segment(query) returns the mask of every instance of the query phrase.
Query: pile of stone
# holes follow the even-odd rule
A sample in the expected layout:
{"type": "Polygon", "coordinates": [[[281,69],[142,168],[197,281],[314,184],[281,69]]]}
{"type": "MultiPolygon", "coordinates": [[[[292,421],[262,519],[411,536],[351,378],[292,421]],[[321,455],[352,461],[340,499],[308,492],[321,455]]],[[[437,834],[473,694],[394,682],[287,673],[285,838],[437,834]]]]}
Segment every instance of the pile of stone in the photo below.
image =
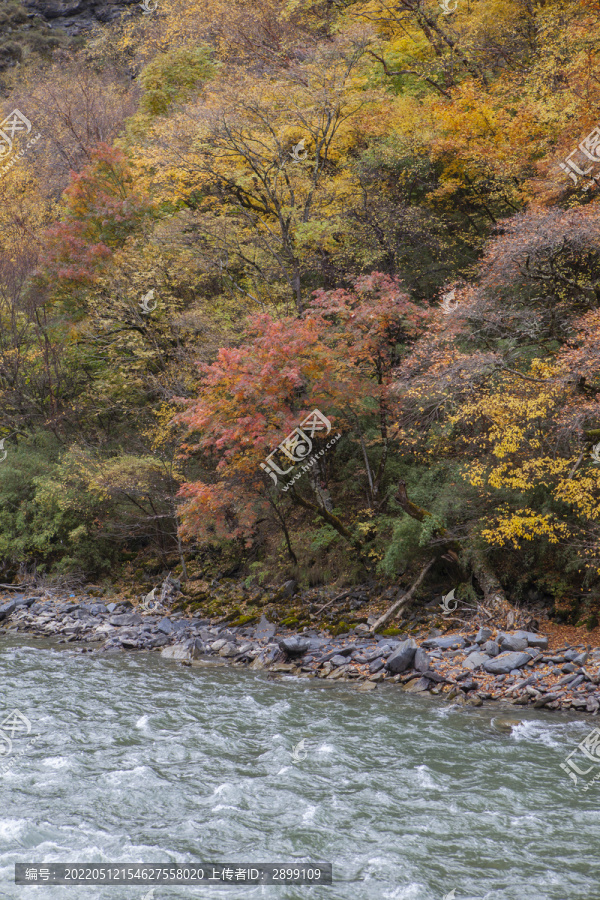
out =
{"type": "Polygon", "coordinates": [[[234,627],[180,614],[160,615],[142,614],[128,603],[75,602],[25,595],[0,605],[0,630],[10,634],[26,633],[64,643],[86,643],[103,652],[129,650],[159,650],[164,658],[188,665],[233,664],[298,676],[357,682],[361,690],[370,690],[381,684],[396,684],[411,692],[426,692],[478,706],[488,700],[503,700],[517,704],[554,709],[572,709],[596,714],[600,708],[600,650],[582,647],[564,647],[549,651],[548,637],[525,631],[505,632],[481,627],[478,632],[434,636],[418,642],[412,637],[392,638],[370,634],[367,626],[358,626],[350,634],[333,637],[323,632],[305,632],[300,635],[278,628],[263,617],[259,625],[234,627]]]}

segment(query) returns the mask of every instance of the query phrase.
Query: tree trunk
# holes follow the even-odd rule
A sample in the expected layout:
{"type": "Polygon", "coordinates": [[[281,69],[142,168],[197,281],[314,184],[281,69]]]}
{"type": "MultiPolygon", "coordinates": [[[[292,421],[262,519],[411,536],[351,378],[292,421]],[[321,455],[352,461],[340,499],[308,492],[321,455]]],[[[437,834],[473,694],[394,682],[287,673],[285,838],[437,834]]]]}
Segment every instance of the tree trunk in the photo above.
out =
{"type": "Polygon", "coordinates": [[[384,625],[406,606],[410,603],[416,591],[437,559],[433,556],[426,564],[421,571],[419,575],[408,591],[395,601],[393,605],[379,618],[371,628],[371,633],[373,634],[384,625]]]}
{"type": "Polygon", "coordinates": [[[318,514],[354,547],[362,563],[366,565],[366,561],[363,555],[361,543],[352,534],[335,514],[331,513],[324,507],[311,503],[301,496],[292,487],[291,494],[294,501],[299,505],[310,511],[318,514]]]}

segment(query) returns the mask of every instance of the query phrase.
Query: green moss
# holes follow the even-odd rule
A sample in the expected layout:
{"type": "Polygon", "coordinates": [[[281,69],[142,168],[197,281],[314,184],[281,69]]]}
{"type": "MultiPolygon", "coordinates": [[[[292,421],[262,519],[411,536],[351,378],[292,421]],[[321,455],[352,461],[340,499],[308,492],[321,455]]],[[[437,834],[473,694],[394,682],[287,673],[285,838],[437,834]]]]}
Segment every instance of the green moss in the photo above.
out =
{"type": "Polygon", "coordinates": [[[294,627],[298,625],[299,621],[298,617],[294,615],[291,615],[286,617],[281,620],[281,624],[288,627],[294,627]]]}
{"type": "Polygon", "coordinates": [[[391,627],[382,631],[381,634],[385,636],[395,636],[399,634],[403,633],[403,630],[397,627],[391,627]]]}
{"type": "Polygon", "coordinates": [[[233,626],[241,626],[257,621],[258,616],[254,615],[241,615],[229,623],[233,626]]]}
{"type": "Polygon", "coordinates": [[[338,624],[334,625],[329,628],[330,633],[335,636],[345,633],[351,630],[351,626],[346,622],[342,620],[338,624]]]}

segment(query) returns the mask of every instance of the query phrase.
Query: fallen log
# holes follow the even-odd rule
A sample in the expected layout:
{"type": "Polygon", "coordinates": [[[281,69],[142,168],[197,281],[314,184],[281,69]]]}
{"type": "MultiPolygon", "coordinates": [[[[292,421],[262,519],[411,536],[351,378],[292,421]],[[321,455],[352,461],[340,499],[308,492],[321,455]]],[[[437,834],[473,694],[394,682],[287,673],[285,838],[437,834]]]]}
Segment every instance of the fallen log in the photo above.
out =
{"type": "Polygon", "coordinates": [[[437,558],[433,557],[424,566],[416,580],[405,594],[394,602],[390,608],[377,620],[371,628],[371,633],[373,634],[397,614],[402,609],[410,603],[416,591],[435,562],[437,558]]]}

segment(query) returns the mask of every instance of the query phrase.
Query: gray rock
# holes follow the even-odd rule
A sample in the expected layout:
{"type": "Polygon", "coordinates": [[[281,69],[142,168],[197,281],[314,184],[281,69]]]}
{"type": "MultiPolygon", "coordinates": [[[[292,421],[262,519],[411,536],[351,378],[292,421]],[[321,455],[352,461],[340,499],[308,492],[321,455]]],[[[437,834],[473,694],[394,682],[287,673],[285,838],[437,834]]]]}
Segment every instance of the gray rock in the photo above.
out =
{"type": "Polygon", "coordinates": [[[173,625],[171,621],[167,616],[159,622],[157,626],[157,630],[162,633],[168,635],[172,634],[174,630],[173,625]]]}
{"type": "Polygon", "coordinates": [[[165,646],[169,641],[169,637],[164,634],[160,633],[155,635],[151,635],[145,638],[144,642],[146,647],[150,649],[161,647],[165,646]]]}
{"type": "Polygon", "coordinates": [[[395,674],[401,673],[412,667],[418,646],[413,639],[409,639],[401,643],[397,649],[388,659],[385,666],[387,670],[395,674]]]}
{"type": "Polygon", "coordinates": [[[15,598],[16,600],[17,606],[25,606],[29,608],[36,602],[42,598],[33,596],[34,597],[27,597],[15,598]]]}
{"type": "Polygon", "coordinates": [[[234,643],[230,642],[226,642],[221,648],[218,652],[221,657],[226,658],[230,658],[237,655],[239,651],[238,646],[234,643]]]}
{"type": "Polygon", "coordinates": [[[593,696],[589,696],[587,699],[586,704],[587,711],[593,714],[597,713],[600,707],[597,699],[593,696]]]}
{"type": "Polygon", "coordinates": [[[344,665],[346,665],[348,661],[346,657],[341,655],[336,655],[330,658],[330,662],[334,667],[338,667],[344,665]]]}
{"type": "Polygon", "coordinates": [[[277,593],[277,599],[290,599],[295,593],[297,589],[297,583],[294,579],[290,579],[284,583],[277,593]]]}
{"type": "Polygon", "coordinates": [[[479,651],[475,651],[468,656],[464,663],[465,668],[473,670],[477,669],[484,665],[491,658],[487,654],[479,651]]]}
{"type": "Polygon", "coordinates": [[[109,611],[106,605],[102,603],[95,603],[90,605],[90,610],[91,614],[95,616],[108,614],[109,611]]]}
{"type": "Polygon", "coordinates": [[[429,656],[426,651],[421,648],[418,648],[415,654],[414,661],[414,666],[415,670],[423,674],[429,671],[430,667],[430,660],[429,656]]]}
{"type": "Polygon", "coordinates": [[[279,639],[279,647],[289,656],[293,657],[302,655],[308,651],[310,647],[310,640],[296,636],[279,639]]]}
{"type": "Polygon", "coordinates": [[[370,674],[374,674],[384,668],[385,663],[383,659],[380,657],[372,661],[369,665],[369,670],[370,674]]]}
{"type": "Polygon", "coordinates": [[[132,631],[127,633],[121,634],[117,637],[123,648],[128,649],[139,649],[145,642],[144,637],[135,631],[132,631]]]}
{"type": "Polygon", "coordinates": [[[484,643],[491,639],[492,635],[492,630],[486,627],[480,627],[478,632],[474,639],[474,643],[480,644],[484,643]]]}
{"type": "Polygon", "coordinates": [[[258,641],[263,640],[270,641],[276,632],[276,626],[268,621],[264,615],[262,615],[261,619],[256,628],[254,634],[254,640],[258,641]]]}
{"type": "Polygon", "coordinates": [[[9,616],[10,616],[16,608],[16,600],[12,600],[0,605],[0,622],[9,616]]]}
{"type": "Polygon", "coordinates": [[[460,649],[465,647],[467,642],[462,636],[458,635],[456,636],[452,636],[433,638],[422,641],[421,646],[426,649],[439,649],[443,650],[450,649],[460,649]]]}
{"type": "Polygon", "coordinates": [[[128,626],[141,624],[143,620],[142,616],[137,613],[128,613],[121,615],[111,616],[109,620],[110,624],[114,626],[128,626]]]}
{"type": "Polygon", "coordinates": [[[530,661],[530,656],[524,652],[503,652],[495,658],[493,658],[484,663],[484,669],[493,674],[509,674],[514,670],[518,670],[530,661]]]}
{"type": "Polygon", "coordinates": [[[332,657],[336,655],[349,656],[354,652],[355,648],[351,646],[347,646],[345,647],[337,647],[333,650],[329,651],[325,654],[318,658],[317,662],[320,664],[329,661],[332,657]]]}
{"type": "Polygon", "coordinates": [[[229,642],[224,638],[220,638],[210,644],[210,649],[214,652],[218,652],[229,642]]]}
{"type": "Polygon", "coordinates": [[[501,648],[502,652],[511,651],[515,652],[527,650],[528,643],[526,639],[515,635],[500,633],[498,636],[497,641],[501,648]]]}
{"type": "Polygon", "coordinates": [[[429,679],[423,676],[408,683],[404,689],[405,691],[410,692],[420,692],[429,690],[430,684],[429,679]]]}
{"type": "Polygon", "coordinates": [[[179,660],[188,660],[192,658],[191,653],[189,648],[182,644],[176,644],[165,647],[161,652],[161,657],[168,659],[179,660]]]}
{"type": "Polygon", "coordinates": [[[500,649],[498,644],[494,641],[490,640],[485,643],[482,648],[483,652],[487,654],[491,657],[496,657],[500,653],[500,649]]]}
{"type": "Polygon", "coordinates": [[[274,643],[269,643],[261,655],[261,659],[267,664],[274,661],[280,657],[281,653],[280,649],[278,645],[274,643]]]}
{"type": "Polygon", "coordinates": [[[388,656],[392,649],[390,645],[384,642],[379,644],[377,648],[371,652],[365,654],[366,661],[370,663],[375,660],[384,656],[388,656]]]}
{"type": "Polygon", "coordinates": [[[525,639],[530,647],[534,647],[543,650],[547,650],[549,640],[547,636],[546,636],[525,631],[518,631],[514,634],[525,639]]]}

